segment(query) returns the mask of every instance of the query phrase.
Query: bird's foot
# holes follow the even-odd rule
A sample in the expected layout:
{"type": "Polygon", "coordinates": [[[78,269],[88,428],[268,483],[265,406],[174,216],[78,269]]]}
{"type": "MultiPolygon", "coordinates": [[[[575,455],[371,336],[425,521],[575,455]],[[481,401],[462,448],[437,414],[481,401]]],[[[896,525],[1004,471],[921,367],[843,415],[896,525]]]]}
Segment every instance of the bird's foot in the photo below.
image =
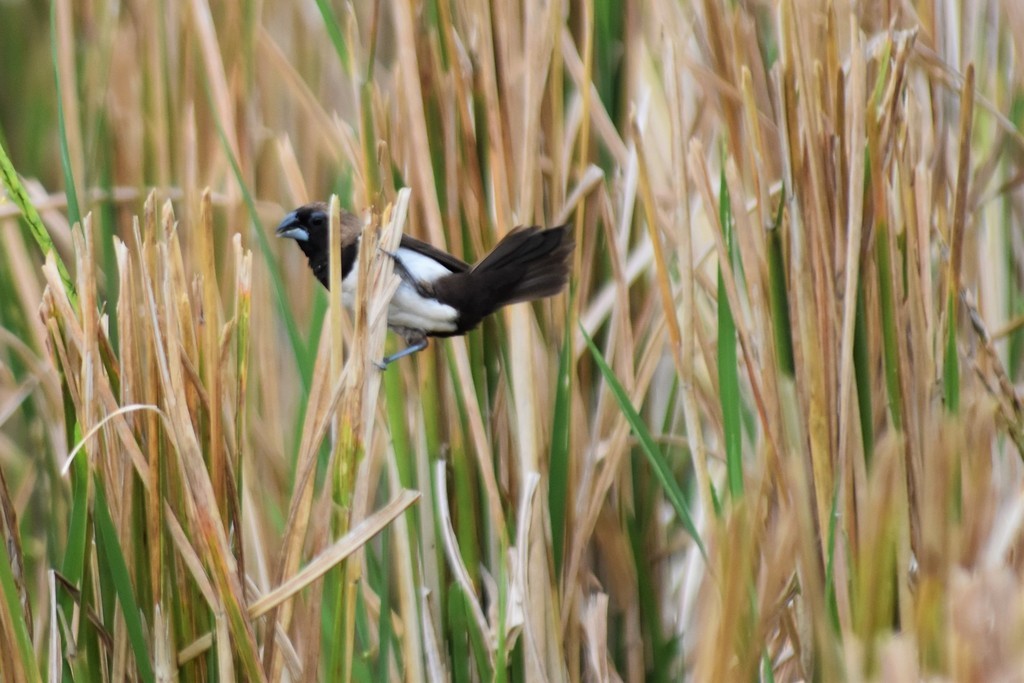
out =
{"type": "Polygon", "coordinates": [[[401,358],[412,355],[427,348],[429,342],[425,336],[412,341],[406,348],[400,351],[386,357],[380,361],[373,361],[374,365],[382,371],[386,369],[388,365],[401,358]]]}

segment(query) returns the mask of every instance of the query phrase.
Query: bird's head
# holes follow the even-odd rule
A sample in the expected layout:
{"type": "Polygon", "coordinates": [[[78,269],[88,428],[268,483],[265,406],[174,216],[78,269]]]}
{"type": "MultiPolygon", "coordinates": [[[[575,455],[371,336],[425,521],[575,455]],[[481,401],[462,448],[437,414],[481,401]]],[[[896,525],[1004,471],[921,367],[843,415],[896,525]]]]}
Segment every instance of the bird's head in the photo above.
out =
{"type": "MultiPolygon", "coordinates": [[[[276,230],[277,236],[293,239],[305,255],[316,277],[324,286],[329,288],[328,277],[328,267],[330,255],[330,211],[328,205],[322,202],[316,202],[299,207],[284,217],[276,230]]],[[[357,246],[364,222],[354,214],[341,210],[339,214],[339,240],[342,256],[342,278],[351,269],[358,251],[357,246]]]]}
{"type": "Polygon", "coordinates": [[[277,236],[295,240],[302,250],[307,256],[318,253],[327,253],[329,249],[329,213],[328,206],[320,201],[299,207],[285,216],[275,231],[277,236]]]}

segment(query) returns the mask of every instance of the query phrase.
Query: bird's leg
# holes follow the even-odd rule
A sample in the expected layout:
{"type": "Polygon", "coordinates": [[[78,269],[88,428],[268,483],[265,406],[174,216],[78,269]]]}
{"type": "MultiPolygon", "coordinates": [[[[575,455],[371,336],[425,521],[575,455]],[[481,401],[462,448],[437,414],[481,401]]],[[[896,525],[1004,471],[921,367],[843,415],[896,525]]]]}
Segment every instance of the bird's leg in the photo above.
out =
{"type": "Polygon", "coordinates": [[[382,361],[374,363],[381,370],[385,370],[389,364],[401,358],[412,355],[427,348],[428,344],[428,340],[426,336],[418,335],[417,336],[406,339],[408,346],[400,351],[386,357],[382,361]]]}

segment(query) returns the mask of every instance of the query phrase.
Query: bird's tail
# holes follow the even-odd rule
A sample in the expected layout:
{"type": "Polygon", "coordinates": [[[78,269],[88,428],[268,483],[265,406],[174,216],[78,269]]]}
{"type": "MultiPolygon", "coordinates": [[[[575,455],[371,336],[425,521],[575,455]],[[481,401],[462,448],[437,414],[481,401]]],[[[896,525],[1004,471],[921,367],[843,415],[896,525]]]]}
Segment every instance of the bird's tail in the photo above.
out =
{"type": "Polygon", "coordinates": [[[523,227],[513,230],[481,261],[471,271],[472,280],[483,289],[491,293],[494,305],[490,312],[504,305],[534,300],[555,295],[563,289],[568,279],[574,242],[568,224],[553,228],[523,227]]]}
{"type": "Polygon", "coordinates": [[[481,261],[470,270],[437,280],[433,284],[434,295],[441,301],[455,307],[460,313],[458,328],[460,332],[471,329],[484,317],[505,305],[553,296],[563,289],[568,279],[574,242],[567,225],[554,228],[522,227],[512,231],[481,261]]]}

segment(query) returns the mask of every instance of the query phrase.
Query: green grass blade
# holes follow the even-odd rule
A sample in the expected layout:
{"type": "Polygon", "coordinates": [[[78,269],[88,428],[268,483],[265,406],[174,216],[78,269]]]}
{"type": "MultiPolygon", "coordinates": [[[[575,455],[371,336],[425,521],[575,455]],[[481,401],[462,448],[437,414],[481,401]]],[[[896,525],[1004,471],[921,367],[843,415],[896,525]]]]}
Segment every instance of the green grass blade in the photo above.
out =
{"type": "MultiPolygon", "coordinates": [[[[8,615],[8,622],[13,628],[18,656],[22,669],[19,673],[26,675],[30,681],[41,681],[30,636],[22,609],[19,592],[12,569],[12,559],[8,551],[8,546],[6,542],[0,542],[0,591],[2,591],[8,615]]],[[[14,677],[15,671],[7,674],[14,677]]],[[[4,647],[10,645],[4,642],[4,647]]]]}
{"type": "Polygon", "coordinates": [[[782,372],[789,377],[793,377],[795,368],[786,274],[781,231],[784,203],[781,198],[772,229],[768,230],[769,252],[768,264],[769,268],[769,300],[777,361],[782,372]]]}
{"type": "MultiPolygon", "coordinates": [[[[353,680],[370,680],[370,636],[371,626],[365,603],[363,591],[354,591],[355,602],[354,637],[355,645],[353,649],[353,680]],[[365,670],[365,676],[361,677],[355,673],[360,666],[365,670]]],[[[381,617],[387,613],[383,611],[383,603],[381,603],[381,617]]],[[[373,680],[382,680],[375,677],[373,680]]],[[[363,577],[364,581],[369,577],[363,577]]]]}
{"type": "Polygon", "coordinates": [[[63,87],[58,64],[58,46],[56,23],[57,3],[53,2],[50,6],[50,29],[51,57],[56,89],[56,101],[61,162],[65,183],[69,221],[73,225],[81,222],[81,215],[67,140],[66,120],[62,97],[63,87]]]}
{"type": "Polygon", "coordinates": [[[892,62],[891,57],[893,45],[891,38],[883,42],[881,53],[878,60],[879,67],[876,77],[871,96],[871,102],[873,107],[877,107],[885,91],[885,87],[889,77],[892,62]]]}
{"type": "Polygon", "coordinates": [[[95,527],[101,572],[105,569],[111,575],[121,606],[140,679],[146,683],[156,683],[149,652],[149,640],[143,628],[139,607],[135,598],[130,573],[119,543],[117,533],[106,501],[102,480],[97,476],[95,484],[95,527]]]}
{"type": "Polygon", "coordinates": [[[467,568],[469,575],[475,586],[480,586],[481,547],[480,538],[480,527],[488,527],[481,516],[481,504],[478,500],[476,484],[479,480],[471,452],[464,443],[453,447],[450,454],[452,465],[452,481],[455,491],[455,506],[454,517],[456,537],[458,541],[458,549],[467,568]]]}
{"type": "MultiPolygon", "coordinates": [[[[718,327],[717,350],[717,364],[726,456],[727,476],[731,496],[735,499],[743,496],[742,431],[742,405],[740,396],[738,356],[735,323],[720,266],[717,278],[718,327]]],[[[720,221],[722,226],[727,255],[731,263],[736,263],[730,199],[723,169],[720,187],[720,221]]]]}
{"type": "Polygon", "coordinates": [[[627,39],[624,34],[628,24],[626,4],[616,0],[597,0],[591,4],[593,16],[593,41],[594,61],[593,76],[601,101],[614,120],[618,121],[623,111],[624,102],[620,95],[627,74],[623,67],[622,43],[627,39]]]}
{"type": "MultiPolygon", "coordinates": [[[[498,626],[496,639],[494,672],[491,680],[495,683],[504,683],[509,680],[509,670],[513,652],[510,652],[506,629],[502,626],[498,626]]],[[[498,617],[497,624],[502,625],[506,623],[508,611],[508,594],[509,580],[507,563],[501,562],[498,567],[499,571],[498,578],[498,617]]],[[[507,556],[508,544],[502,538],[501,547],[501,557],[507,556]]]]}
{"type": "Polygon", "coordinates": [[[825,598],[830,624],[836,634],[841,633],[841,629],[836,592],[835,577],[835,552],[841,479],[837,476],[832,498],[832,504],[829,519],[827,542],[827,551],[825,581],[825,598]]]}
{"type": "Polygon", "coordinates": [[[671,465],[665,460],[646,425],[636,409],[632,404],[628,395],[592,339],[582,327],[580,328],[586,343],[613,395],[631,427],[651,465],[654,472],[678,518],[706,558],[707,554],[699,533],[687,507],[684,495],[673,477],[671,465]]]}
{"type": "MultiPolygon", "coordinates": [[[[389,668],[393,635],[392,618],[391,573],[387,566],[381,567],[377,566],[379,582],[380,613],[378,624],[379,647],[376,680],[382,681],[389,679],[389,668]]],[[[390,525],[381,531],[381,547],[386,555],[391,547],[390,525]]]]}
{"type": "Polygon", "coordinates": [[[9,194],[22,213],[25,218],[32,236],[44,255],[52,253],[66,293],[73,307],[77,308],[77,296],[75,286],[64,263],[57,252],[37,210],[31,201],[26,190],[18,177],[13,165],[1,143],[0,146],[0,176],[9,194]]]}
{"type": "MultiPolygon", "coordinates": [[[[120,296],[120,278],[110,276],[118,272],[115,248],[115,243],[117,220],[117,209],[114,202],[107,201],[98,205],[96,211],[98,216],[93,225],[97,232],[98,245],[103,271],[107,276],[104,282],[104,290],[106,301],[110,303],[105,307],[105,313],[109,316],[108,335],[114,354],[118,354],[120,347],[118,313],[116,304],[120,296]]],[[[108,197],[114,197],[114,176],[115,172],[111,158],[112,153],[106,146],[100,150],[100,159],[93,160],[99,167],[99,184],[108,197]]],[[[110,125],[104,117],[100,125],[99,139],[108,139],[110,125]]]]}
{"type": "MultiPolygon", "coordinates": [[[[61,575],[72,585],[81,590],[89,543],[89,476],[88,459],[86,453],[74,459],[70,470],[71,490],[71,509],[69,521],[67,541],[61,565],[61,575]]],[[[66,381],[62,376],[62,386],[64,393],[66,427],[70,444],[78,443],[82,437],[74,416],[74,407],[67,389],[66,381]]],[[[73,597],[65,591],[58,594],[58,603],[66,618],[70,618],[73,612],[74,602],[73,597]]]]}
{"type": "Polygon", "coordinates": [[[378,139],[375,130],[373,111],[373,92],[374,86],[372,81],[366,81],[360,87],[361,138],[363,150],[363,168],[368,201],[376,198],[380,190],[381,182],[379,164],[375,162],[377,157],[376,148],[378,139]]]}
{"type": "Polygon", "coordinates": [[[560,577],[564,551],[564,540],[566,525],[566,513],[569,497],[570,420],[571,384],[571,350],[570,343],[571,335],[566,333],[559,360],[553,420],[553,429],[549,470],[549,484],[548,491],[555,575],[560,577]]]}
{"type": "MultiPolygon", "coordinates": [[[[1006,355],[1008,372],[1013,379],[1019,379],[1018,371],[1024,358],[1024,328],[1018,326],[1009,335],[1006,355]]],[[[1006,292],[1006,320],[1015,320],[1024,315],[1024,289],[1017,278],[1008,278],[1005,284],[1006,292]]],[[[1001,211],[1001,230],[1003,243],[1012,246],[1015,233],[1019,228],[1016,217],[1014,199],[1008,194],[1003,197],[1001,211]]],[[[1018,92],[1013,100],[1008,117],[1013,123],[1016,130],[1024,130],[1024,93],[1018,92]]],[[[1004,255],[1006,272],[1011,273],[1016,266],[1018,256],[1013,248],[1005,248],[1004,255]]]]}
{"type": "Polygon", "coordinates": [[[960,372],[957,348],[956,321],[956,308],[955,294],[949,294],[947,304],[947,332],[945,344],[943,367],[943,380],[945,396],[945,403],[947,411],[952,414],[958,413],[960,404],[960,372]]]}
{"type": "Polygon", "coordinates": [[[858,282],[855,324],[854,333],[853,360],[861,429],[862,443],[866,465],[870,467],[874,446],[873,417],[874,413],[871,384],[871,362],[868,338],[868,322],[863,290],[863,279],[858,282]]]}
{"type": "Polygon", "coordinates": [[[888,225],[882,220],[877,227],[875,241],[882,314],[884,362],[886,385],[888,391],[890,412],[896,430],[902,430],[903,421],[902,410],[902,395],[899,368],[898,338],[896,328],[894,295],[891,277],[891,258],[888,225]]]}
{"type": "MultiPolygon", "coordinates": [[[[459,551],[474,586],[480,586],[480,526],[487,527],[487,521],[477,502],[476,495],[477,469],[470,450],[464,440],[453,438],[449,448],[451,480],[454,491],[454,509],[452,514],[459,551]]],[[[424,416],[429,421],[429,415],[443,415],[443,408],[437,405],[436,398],[439,394],[435,387],[423,391],[424,416]]],[[[458,382],[454,382],[453,387],[460,416],[464,424],[468,424],[468,398],[458,382]]],[[[454,373],[455,362],[450,361],[449,366],[454,373]]]]}
{"type": "Polygon", "coordinates": [[[766,648],[762,658],[762,676],[761,680],[767,683],[774,683],[775,680],[774,675],[774,671],[772,665],[772,661],[766,648]]]}
{"type": "MultiPolygon", "coordinates": [[[[470,683],[473,679],[470,672],[470,651],[468,644],[470,625],[466,615],[462,594],[457,585],[453,585],[448,594],[449,637],[448,642],[450,646],[452,680],[456,683],[470,683]]],[[[480,664],[478,659],[478,672],[480,664]]]]}
{"type": "Polygon", "coordinates": [[[341,32],[340,24],[328,0],[317,0],[317,6],[320,11],[323,18],[325,28],[342,65],[347,73],[351,73],[351,61],[344,37],[341,32]]]}

